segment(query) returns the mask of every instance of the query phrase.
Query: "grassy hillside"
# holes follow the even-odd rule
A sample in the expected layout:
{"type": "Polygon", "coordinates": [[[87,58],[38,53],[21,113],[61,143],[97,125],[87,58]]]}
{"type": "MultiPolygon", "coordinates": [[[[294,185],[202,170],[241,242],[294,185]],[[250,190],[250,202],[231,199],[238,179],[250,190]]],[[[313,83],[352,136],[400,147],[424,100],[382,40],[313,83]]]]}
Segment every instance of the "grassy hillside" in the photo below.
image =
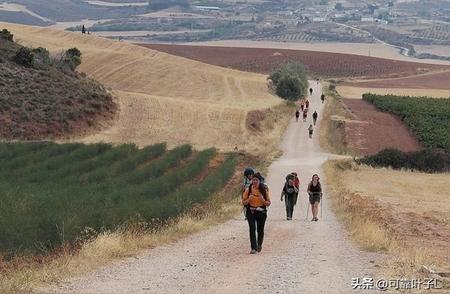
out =
{"type": "Polygon", "coordinates": [[[98,83],[72,71],[64,71],[56,66],[46,53],[32,53],[35,58],[32,64],[20,64],[15,61],[17,52],[24,48],[20,45],[0,37],[0,93],[0,138],[7,139],[35,140],[45,138],[60,138],[68,135],[81,134],[96,126],[100,123],[111,119],[116,108],[111,95],[98,83]]]}
{"type": "MultiPolygon", "coordinates": [[[[190,142],[197,148],[216,147],[225,150],[231,150],[236,146],[240,149],[253,149],[264,145],[257,135],[245,128],[248,111],[266,109],[280,104],[282,100],[269,93],[266,76],[222,68],[174,56],[126,43],[93,36],[34,27],[1,23],[11,31],[25,44],[36,47],[43,46],[54,52],[73,47],[79,48],[83,53],[83,62],[78,69],[111,89],[119,99],[120,113],[118,118],[111,128],[86,138],[86,142],[103,142],[121,143],[132,142],[142,146],[165,141],[170,147],[190,142]]],[[[265,129],[265,137],[278,137],[279,128],[265,129]]],[[[271,121],[272,127],[277,122],[271,121]]]]}
{"type": "Polygon", "coordinates": [[[236,160],[219,155],[212,149],[196,152],[187,144],[166,152],[164,143],[139,149],[134,145],[122,145],[115,147],[105,144],[84,145],[80,144],[29,143],[0,143],[0,158],[2,163],[0,167],[0,252],[10,254],[32,252],[45,252],[66,243],[72,244],[81,238],[108,230],[113,230],[125,224],[146,223],[159,222],[178,215],[196,203],[203,202],[215,191],[220,190],[234,173],[236,160]]]}

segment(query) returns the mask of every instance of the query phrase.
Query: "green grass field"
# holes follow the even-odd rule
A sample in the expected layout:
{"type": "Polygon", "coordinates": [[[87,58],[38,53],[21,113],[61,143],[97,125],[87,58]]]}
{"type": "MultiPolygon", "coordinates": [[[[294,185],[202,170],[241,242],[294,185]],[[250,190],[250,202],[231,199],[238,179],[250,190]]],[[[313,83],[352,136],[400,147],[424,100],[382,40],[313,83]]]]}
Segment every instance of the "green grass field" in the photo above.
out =
{"type": "Polygon", "coordinates": [[[139,149],[134,145],[125,145],[115,146],[104,144],[85,145],[81,144],[59,144],[44,142],[41,143],[0,143],[0,252],[11,255],[26,253],[46,252],[66,243],[74,243],[87,228],[98,232],[113,230],[126,223],[136,221],[143,222],[163,221],[178,215],[195,204],[207,200],[210,195],[224,187],[234,172],[236,161],[234,157],[227,158],[217,167],[209,167],[210,161],[217,155],[214,148],[196,152],[187,144],[168,151],[163,143],[139,149]]]}
{"type": "Polygon", "coordinates": [[[387,111],[398,115],[418,137],[422,144],[429,148],[438,148],[450,150],[450,98],[444,99],[440,99],[425,97],[408,97],[389,95],[384,95],[364,94],[363,99],[370,102],[383,111],[387,111]]]}

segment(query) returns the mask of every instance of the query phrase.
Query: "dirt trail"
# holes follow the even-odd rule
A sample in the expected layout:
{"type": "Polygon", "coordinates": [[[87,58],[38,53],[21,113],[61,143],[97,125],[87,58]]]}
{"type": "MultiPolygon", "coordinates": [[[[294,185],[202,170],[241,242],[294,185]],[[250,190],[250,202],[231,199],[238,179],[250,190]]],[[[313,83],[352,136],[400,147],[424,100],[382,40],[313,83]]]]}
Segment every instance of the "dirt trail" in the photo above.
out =
{"type": "MultiPolygon", "coordinates": [[[[82,277],[66,281],[50,291],[59,292],[123,293],[316,293],[351,293],[351,277],[373,276],[375,255],[366,253],[357,248],[349,239],[345,230],[332,213],[325,195],[323,218],[318,222],[305,221],[307,200],[305,191],[307,182],[313,173],[322,174],[321,165],[330,156],[320,151],[317,133],[313,140],[308,139],[307,128],[312,120],[309,116],[307,123],[293,120],[286,133],[282,145],[284,155],[270,166],[267,179],[272,195],[272,205],[269,210],[265,240],[262,252],[256,255],[249,255],[248,226],[241,215],[230,221],[184,239],[179,242],[149,250],[139,256],[119,261],[114,264],[82,277]],[[284,205],[279,199],[285,175],[292,171],[299,171],[301,182],[301,192],[299,202],[294,213],[294,221],[286,221],[284,205]]],[[[321,86],[312,81],[314,93],[311,99],[311,113],[318,109],[319,119],[323,109],[319,98],[321,86]]],[[[326,182],[322,175],[322,183],[326,182]]]]}

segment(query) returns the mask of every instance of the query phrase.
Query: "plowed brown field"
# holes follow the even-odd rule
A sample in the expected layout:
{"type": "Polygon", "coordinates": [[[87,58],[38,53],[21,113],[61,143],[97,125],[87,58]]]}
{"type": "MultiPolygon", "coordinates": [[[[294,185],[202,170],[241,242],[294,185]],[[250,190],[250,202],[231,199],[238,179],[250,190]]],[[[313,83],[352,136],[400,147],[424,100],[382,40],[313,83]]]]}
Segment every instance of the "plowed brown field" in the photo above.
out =
{"type": "Polygon", "coordinates": [[[450,90],[450,71],[446,71],[444,72],[433,73],[401,78],[380,80],[358,82],[356,83],[345,83],[348,85],[357,87],[376,88],[396,88],[419,89],[429,89],[450,90]]]}
{"type": "Polygon", "coordinates": [[[416,151],[421,149],[421,145],[406,126],[397,116],[380,111],[374,106],[368,102],[362,100],[352,99],[344,99],[343,101],[353,115],[355,119],[346,122],[345,127],[345,143],[358,154],[365,155],[370,155],[375,154],[383,149],[390,148],[398,149],[404,151],[416,151]]]}
{"type": "Polygon", "coordinates": [[[379,58],[356,55],[312,51],[262,48],[211,47],[180,45],[149,44],[142,44],[142,46],[163,52],[211,64],[240,70],[268,74],[281,64],[290,61],[297,61],[306,65],[312,74],[329,77],[363,77],[372,78],[408,76],[437,70],[450,69],[450,66],[409,62],[379,58]]]}

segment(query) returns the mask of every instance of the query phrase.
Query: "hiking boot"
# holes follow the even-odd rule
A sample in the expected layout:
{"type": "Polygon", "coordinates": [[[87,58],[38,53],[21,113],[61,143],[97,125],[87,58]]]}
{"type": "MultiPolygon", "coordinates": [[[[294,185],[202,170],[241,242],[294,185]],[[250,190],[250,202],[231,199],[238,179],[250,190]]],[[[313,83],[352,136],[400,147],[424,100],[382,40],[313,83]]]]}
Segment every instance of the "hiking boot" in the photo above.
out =
{"type": "Polygon", "coordinates": [[[253,248],[250,252],[250,254],[256,254],[257,251],[254,249],[253,248]]]}
{"type": "Polygon", "coordinates": [[[262,246],[258,246],[257,251],[257,252],[261,252],[262,248],[262,246]]]}

